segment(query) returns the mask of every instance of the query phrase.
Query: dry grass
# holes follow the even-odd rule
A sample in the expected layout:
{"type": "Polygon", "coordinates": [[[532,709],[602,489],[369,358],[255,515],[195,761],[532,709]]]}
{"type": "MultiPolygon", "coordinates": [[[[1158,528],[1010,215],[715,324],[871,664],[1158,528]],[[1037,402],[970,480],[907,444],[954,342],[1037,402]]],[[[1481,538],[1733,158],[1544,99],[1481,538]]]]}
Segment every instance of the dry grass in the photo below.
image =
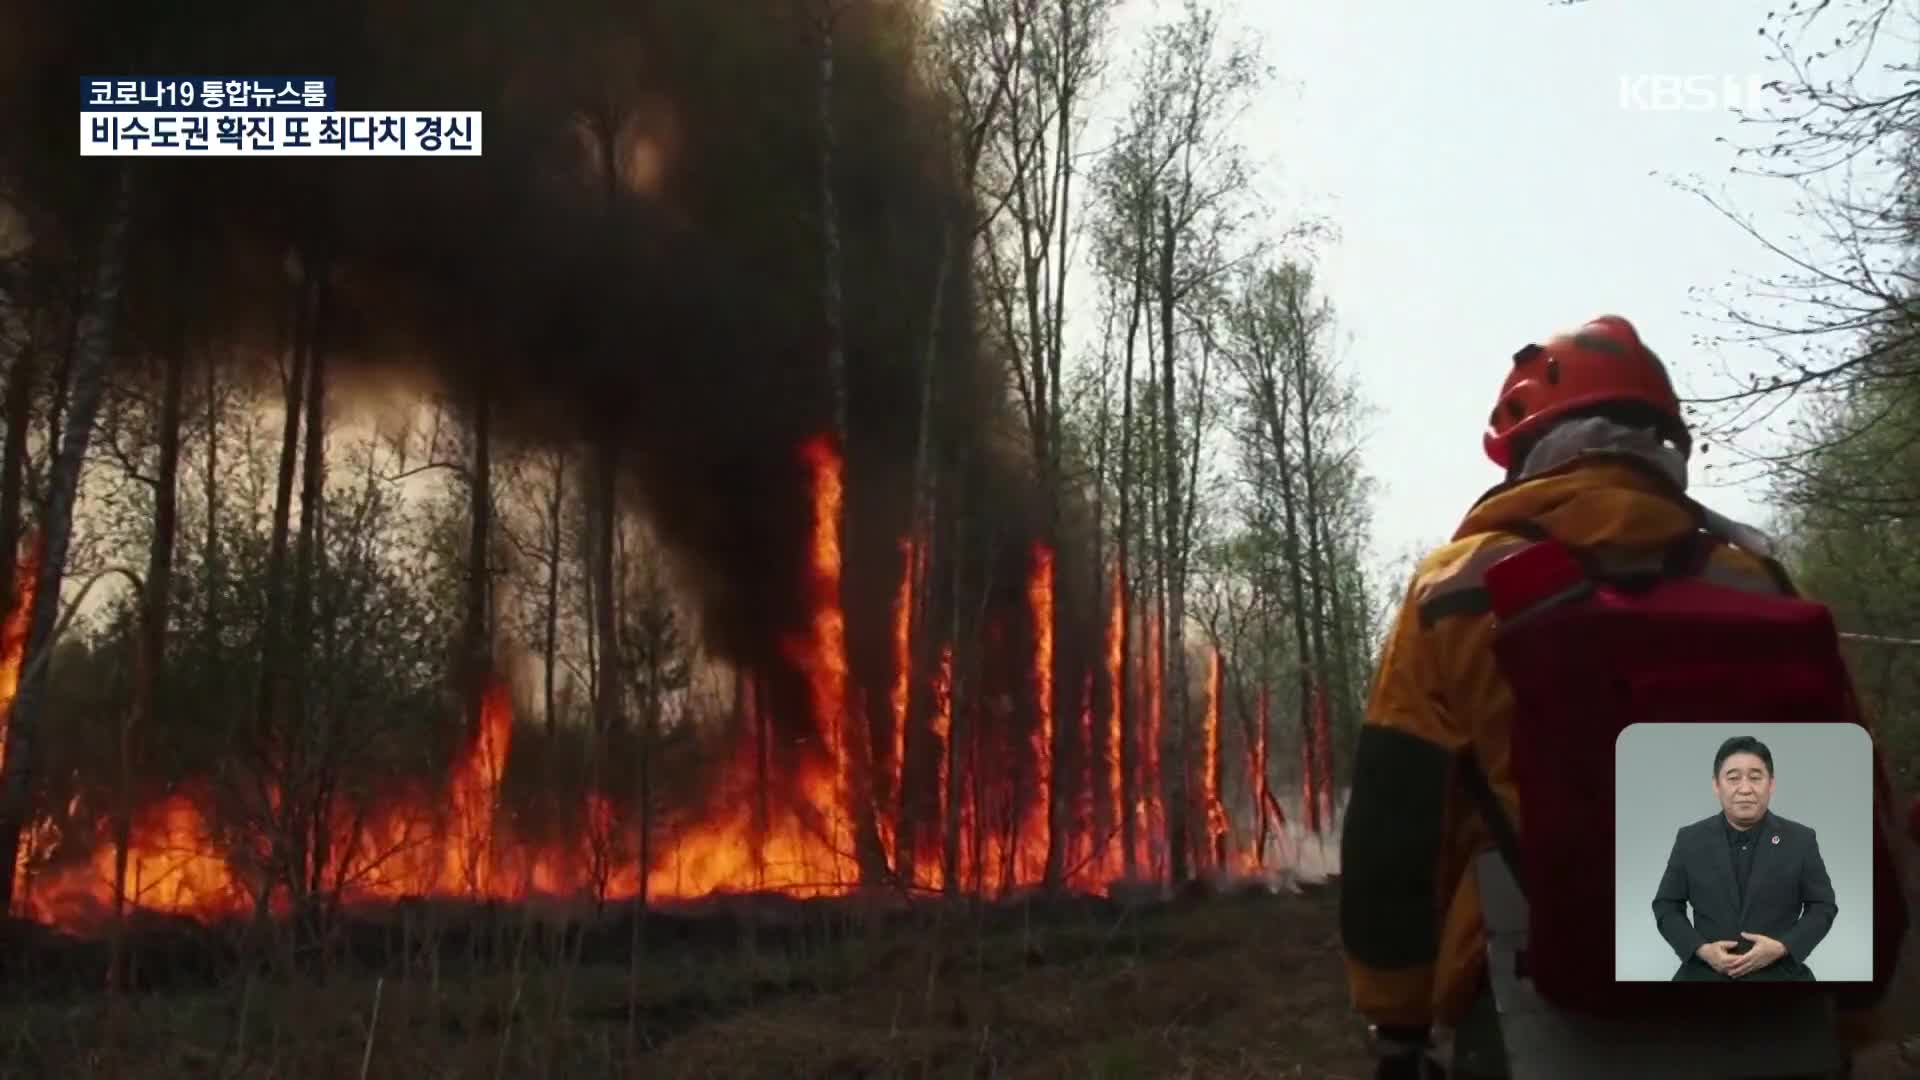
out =
{"type": "Polygon", "coordinates": [[[175,992],[130,999],[118,1011],[98,997],[69,1003],[17,1002],[0,1011],[0,1076],[328,1078],[387,1077],[415,1080],[458,1077],[1095,1077],[1362,1076],[1367,1072],[1359,1030],[1347,1009],[1334,927],[1335,893],[1330,888],[1301,896],[1220,896],[1129,914],[1097,909],[1029,916],[998,914],[991,927],[956,909],[910,925],[821,924],[773,941],[745,932],[732,949],[656,947],[630,983],[627,965],[524,952],[518,970],[457,977],[424,972],[379,981],[367,978],[239,983],[211,992],[175,992]]]}
{"type": "MultiPolygon", "coordinates": [[[[151,994],[113,1010],[104,999],[14,1004],[0,1011],[0,1077],[209,1077],[348,1080],[363,1076],[405,1080],[449,1078],[1006,1077],[1365,1077],[1371,1070],[1346,994],[1335,929],[1336,891],[1328,887],[1301,895],[1224,895],[1120,915],[1109,909],[995,914],[991,925],[956,909],[912,923],[854,924],[842,914],[820,917],[798,934],[743,931],[736,942],[652,946],[632,983],[626,963],[526,948],[510,970],[464,975],[416,968],[403,977],[239,983],[212,992],[151,994]]],[[[1920,941],[1891,1012],[1911,1034],[1920,1034],[1920,941]]],[[[1861,1080],[1915,1075],[1888,1047],[1862,1063],[1861,1080]]]]}

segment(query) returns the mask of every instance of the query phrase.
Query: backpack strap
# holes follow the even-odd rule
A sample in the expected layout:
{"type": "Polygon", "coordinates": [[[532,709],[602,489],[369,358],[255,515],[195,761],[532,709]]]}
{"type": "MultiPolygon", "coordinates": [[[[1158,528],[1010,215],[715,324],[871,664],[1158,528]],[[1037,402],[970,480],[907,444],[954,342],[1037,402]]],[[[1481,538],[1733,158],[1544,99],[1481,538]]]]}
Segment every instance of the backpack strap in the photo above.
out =
{"type": "MultiPolygon", "coordinates": [[[[1523,895],[1525,891],[1524,880],[1520,873],[1520,850],[1517,831],[1494,791],[1473,747],[1470,742],[1457,755],[1458,774],[1462,784],[1492,836],[1498,851],[1523,895]]],[[[1534,543],[1554,542],[1555,538],[1539,523],[1531,519],[1520,519],[1502,524],[1500,532],[1534,543]]],[[[1586,565],[1585,552],[1570,547],[1569,553],[1586,565]]]]}
{"type": "Polygon", "coordinates": [[[1699,523],[1699,529],[1721,543],[1737,548],[1759,561],[1778,591],[1788,598],[1801,598],[1800,592],[1775,554],[1774,544],[1759,530],[1734,520],[1689,498],[1688,504],[1699,523]]]}
{"type": "Polygon", "coordinates": [[[1678,540],[1668,548],[1663,559],[1662,573],[1669,578],[1698,576],[1705,572],[1714,550],[1728,541],[1708,530],[1696,529],[1678,540]]]}
{"type": "Polygon", "coordinates": [[[1559,541],[1534,520],[1520,520],[1503,524],[1498,531],[1533,543],[1558,542],[1580,566],[1591,580],[1637,590],[1663,579],[1691,577],[1704,573],[1714,547],[1732,541],[1705,527],[1697,527],[1669,545],[1661,555],[1658,568],[1624,573],[1608,570],[1590,549],[1559,541]]]}

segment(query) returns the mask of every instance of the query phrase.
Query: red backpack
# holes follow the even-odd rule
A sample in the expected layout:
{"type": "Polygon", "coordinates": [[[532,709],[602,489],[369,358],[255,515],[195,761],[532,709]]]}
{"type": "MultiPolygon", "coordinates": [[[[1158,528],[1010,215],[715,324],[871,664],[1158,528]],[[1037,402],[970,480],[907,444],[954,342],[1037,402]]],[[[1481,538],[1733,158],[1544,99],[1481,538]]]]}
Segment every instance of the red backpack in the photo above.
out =
{"type": "MultiPolygon", "coordinates": [[[[1489,568],[1485,581],[1497,627],[1493,651],[1515,698],[1510,765],[1521,811],[1517,834],[1471,752],[1462,759],[1466,782],[1527,901],[1527,938],[1519,973],[1553,1006],[1594,1015],[1654,1014],[1679,1006],[1690,1010],[1754,1004],[1753,993],[1727,993],[1722,985],[1614,983],[1615,894],[1611,871],[1595,873],[1596,853],[1612,867],[1615,824],[1615,741],[1626,726],[1642,722],[1825,722],[1863,724],[1828,608],[1797,597],[1778,563],[1767,562],[1781,592],[1768,595],[1716,584],[1701,577],[1718,537],[1697,531],[1666,552],[1657,569],[1626,577],[1602,573],[1590,555],[1561,545],[1530,524],[1511,531],[1534,542],[1489,568]],[[1605,763],[1598,769],[1567,769],[1568,760],[1605,763]]],[[[1907,916],[1878,812],[1874,824],[1874,984],[1842,984],[1876,999],[1890,977],[1907,916]]],[[[1773,983],[1745,985],[1742,990],[1803,995],[1809,984],[1773,983]]]]}

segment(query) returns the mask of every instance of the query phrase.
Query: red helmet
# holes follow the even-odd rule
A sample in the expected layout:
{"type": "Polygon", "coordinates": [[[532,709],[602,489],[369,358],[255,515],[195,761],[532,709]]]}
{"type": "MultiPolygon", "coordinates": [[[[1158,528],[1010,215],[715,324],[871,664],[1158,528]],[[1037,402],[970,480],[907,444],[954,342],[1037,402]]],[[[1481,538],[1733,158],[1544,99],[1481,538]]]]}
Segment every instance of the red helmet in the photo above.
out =
{"type": "Polygon", "coordinates": [[[1542,432],[1558,419],[1598,405],[1635,403],[1649,407],[1661,422],[1662,432],[1688,450],[1689,440],[1679,403],[1663,364],[1642,342],[1631,322],[1620,316],[1603,314],[1570,333],[1556,335],[1543,342],[1527,345],[1513,355],[1513,366],[1503,384],[1482,443],[1491,461],[1504,468],[1512,466],[1514,446],[1542,432]]]}

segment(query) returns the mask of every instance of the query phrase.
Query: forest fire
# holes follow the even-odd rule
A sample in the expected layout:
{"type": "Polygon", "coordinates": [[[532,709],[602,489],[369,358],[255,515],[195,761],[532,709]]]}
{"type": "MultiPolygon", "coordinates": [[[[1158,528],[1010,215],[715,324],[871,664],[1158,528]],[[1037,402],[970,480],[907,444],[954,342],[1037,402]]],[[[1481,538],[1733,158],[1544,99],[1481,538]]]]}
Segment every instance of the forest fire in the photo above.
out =
{"type": "Polygon", "coordinates": [[[1300,765],[1302,781],[1301,790],[1301,808],[1303,820],[1309,829],[1317,834],[1321,828],[1320,808],[1321,803],[1318,793],[1318,785],[1314,769],[1315,757],[1311,738],[1304,738],[1300,744],[1301,760],[1300,765]]]}
{"type": "Polygon", "coordinates": [[[18,688],[29,629],[29,624],[43,547],[43,539],[37,536],[26,556],[19,560],[14,577],[15,598],[0,625],[0,765],[4,765],[6,736],[12,703],[18,688]]]}
{"type": "MultiPolygon", "coordinates": [[[[966,747],[957,746],[954,642],[937,642],[924,718],[915,720],[912,686],[914,583],[925,578],[916,544],[900,540],[900,577],[889,604],[886,750],[873,753],[850,662],[841,592],[842,462],[830,439],[805,442],[799,454],[809,486],[803,627],[781,641],[782,656],[804,683],[805,732],[798,754],[773,761],[776,700],[756,673],[741,672],[732,747],[697,813],[663,825],[596,785],[578,797],[566,828],[536,828],[508,806],[502,791],[513,760],[515,716],[507,683],[488,680],[476,729],[456,750],[440,783],[406,782],[357,805],[329,803],[321,836],[306,855],[276,854],[275,819],[242,827],[210,776],[179,784],[131,812],[125,889],[132,905],[149,910],[215,920],[261,910],[259,894],[277,859],[307,858],[309,892],[346,905],[420,897],[514,900],[543,897],[599,902],[694,899],[718,892],[773,890],[796,896],[840,895],[859,887],[861,812],[883,838],[885,861],[900,869],[911,851],[916,887],[995,891],[1040,882],[1057,845],[1063,882],[1094,890],[1121,876],[1120,826],[1128,784],[1123,694],[1096,695],[1097,674],[1120,686],[1125,610],[1116,593],[1099,618],[1100,648],[1081,672],[1056,672],[1055,551],[1042,543],[1029,548],[1021,635],[996,622],[982,644],[989,652],[1025,641],[1028,651],[1011,672],[1011,710],[972,697],[965,704],[966,747]],[[938,820],[908,828],[909,729],[923,723],[938,820]],[[1076,769],[1066,774],[1055,754],[1055,679],[1070,676],[1079,689],[1069,748],[1076,769]],[[1072,812],[1055,821],[1048,811],[1057,786],[1072,812]]],[[[116,847],[106,839],[79,853],[61,847],[111,835],[107,815],[76,798],[61,822],[44,815],[23,850],[17,911],[39,921],[82,932],[97,929],[113,908],[116,847]]],[[[1143,645],[1137,663],[1141,732],[1134,781],[1140,864],[1153,869],[1159,853],[1162,637],[1155,618],[1143,618],[1143,645]]],[[[1221,784],[1225,657],[1213,649],[1203,686],[1201,795],[1210,865],[1224,870],[1231,811],[1221,784]]],[[[20,671],[34,560],[20,565],[25,585],[0,645],[0,701],[9,700],[20,671]]],[[[1252,771],[1246,810],[1266,823],[1264,687],[1259,737],[1247,748],[1252,771]]],[[[1323,699],[1316,698],[1315,739],[1303,748],[1303,767],[1325,775],[1326,722],[1323,699]]],[[[283,913],[296,904],[283,880],[271,891],[265,908],[283,913]]],[[[267,782],[267,819],[286,813],[277,786],[267,782]]],[[[1303,794],[1317,817],[1320,791],[1310,784],[1303,794]]]]}
{"type": "Polygon", "coordinates": [[[1099,789],[1094,765],[1099,752],[1094,733],[1094,714],[1093,674],[1090,669],[1081,683],[1077,751],[1081,767],[1076,789],[1074,826],[1077,838],[1076,865],[1085,873],[1093,871],[1103,853],[1094,819],[1094,798],[1099,789]]]}
{"type": "MultiPolygon", "coordinates": [[[[1123,693],[1111,692],[1108,699],[1106,757],[1109,813],[1114,835],[1109,846],[1111,853],[1110,868],[1123,866],[1124,858],[1119,846],[1125,842],[1122,821],[1125,811],[1123,693]]],[[[1124,687],[1122,668],[1125,609],[1121,565],[1116,561],[1109,588],[1110,604],[1105,631],[1105,666],[1108,687],[1124,687]]]]}
{"type": "Polygon", "coordinates": [[[1269,728],[1270,698],[1267,688],[1262,685],[1256,696],[1256,713],[1248,744],[1248,789],[1255,804],[1252,812],[1256,822],[1253,843],[1243,869],[1252,870],[1264,867],[1269,823],[1279,824],[1275,815],[1270,815],[1270,806],[1277,806],[1267,785],[1268,751],[1267,733],[1269,728]]]}
{"type": "Polygon", "coordinates": [[[1165,671],[1159,613],[1153,618],[1148,621],[1142,687],[1145,725],[1141,740],[1142,756],[1141,810],[1138,837],[1141,849],[1137,856],[1140,866],[1159,869],[1153,840],[1165,822],[1160,797],[1161,788],[1160,749],[1162,742],[1162,709],[1161,674],[1165,671]]]}
{"type": "MultiPolygon", "coordinates": [[[[885,793],[896,815],[901,807],[906,755],[906,733],[909,720],[910,689],[912,680],[911,631],[914,599],[913,588],[919,569],[917,547],[911,540],[903,540],[900,545],[902,569],[900,582],[894,600],[891,644],[894,673],[890,697],[891,751],[888,757],[889,781],[885,793]]],[[[911,841],[899,835],[899,824],[896,820],[891,841],[897,865],[900,845],[911,841]]]]}
{"type": "MultiPolygon", "coordinates": [[[[943,808],[950,805],[952,716],[952,646],[948,644],[942,647],[936,671],[933,678],[933,708],[930,724],[935,759],[936,805],[943,808]]],[[[925,879],[936,885],[945,885],[944,870],[938,875],[925,879]]]]}
{"type": "Polygon", "coordinates": [[[1202,787],[1209,848],[1214,865],[1225,866],[1228,829],[1227,815],[1222,800],[1220,716],[1224,684],[1224,660],[1216,647],[1210,651],[1206,703],[1203,719],[1204,753],[1202,787]]]}
{"type": "Polygon", "coordinates": [[[1331,828],[1334,817],[1334,793],[1331,777],[1331,737],[1327,695],[1324,686],[1316,682],[1314,688],[1314,699],[1312,713],[1312,738],[1308,741],[1314,748],[1315,760],[1309,764],[1304,775],[1318,776],[1319,782],[1315,788],[1319,800],[1317,820],[1326,828],[1331,828]]]}
{"type": "Polygon", "coordinates": [[[853,755],[849,737],[859,726],[848,722],[848,676],[844,617],[841,605],[841,553],[839,529],[844,495],[841,457],[830,441],[822,436],[805,443],[803,454],[813,486],[809,555],[811,624],[809,636],[788,642],[788,657],[808,678],[813,718],[819,734],[819,747],[827,759],[820,774],[805,766],[802,784],[813,811],[826,823],[828,847],[835,852],[853,851],[850,807],[853,755]]]}
{"type": "MultiPolygon", "coordinates": [[[[1030,805],[1031,820],[1025,835],[1038,838],[1040,860],[1043,865],[1050,827],[1049,814],[1054,776],[1053,771],[1054,641],[1053,551],[1043,544],[1033,548],[1027,591],[1034,642],[1032,663],[1033,701],[1036,720],[1031,738],[1031,749],[1034,772],[1034,796],[1030,805]]],[[[1034,856],[1024,852],[1023,864],[1031,864],[1034,856]]]]}

